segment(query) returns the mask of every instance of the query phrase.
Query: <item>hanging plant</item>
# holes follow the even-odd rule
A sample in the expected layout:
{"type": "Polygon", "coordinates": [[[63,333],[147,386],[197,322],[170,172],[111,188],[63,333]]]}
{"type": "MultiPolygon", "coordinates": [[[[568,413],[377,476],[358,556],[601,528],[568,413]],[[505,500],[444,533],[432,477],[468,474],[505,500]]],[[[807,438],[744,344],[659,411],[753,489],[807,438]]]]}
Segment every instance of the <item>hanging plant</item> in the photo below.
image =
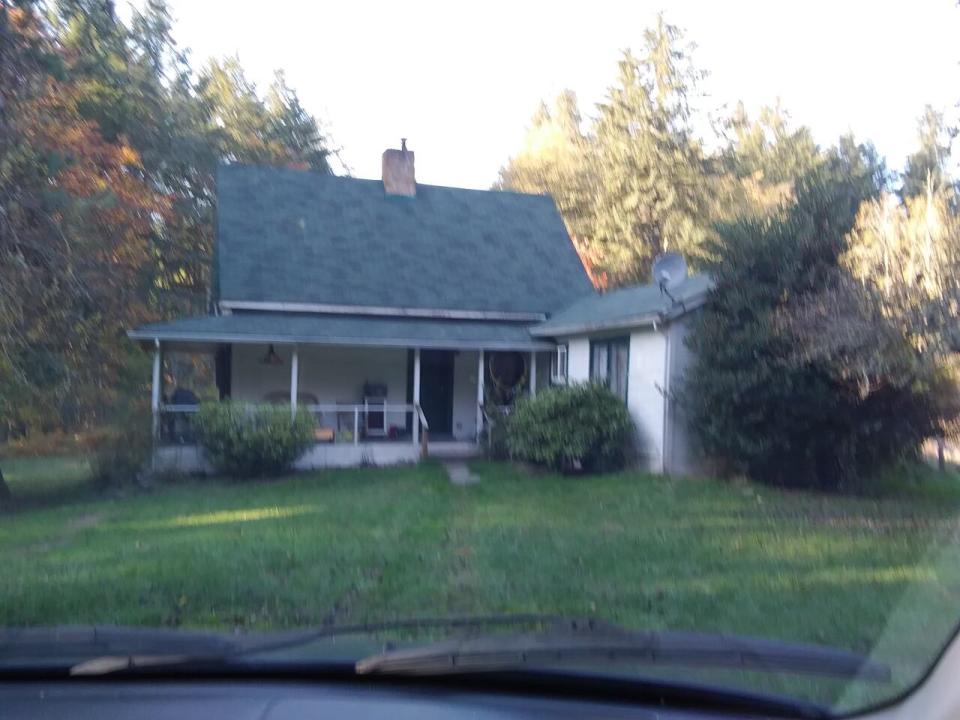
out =
{"type": "Polygon", "coordinates": [[[487,368],[490,379],[490,389],[487,395],[487,403],[493,405],[510,405],[526,385],[529,374],[528,360],[525,355],[515,352],[497,352],[491,354],[487,362],[487,368]]]}

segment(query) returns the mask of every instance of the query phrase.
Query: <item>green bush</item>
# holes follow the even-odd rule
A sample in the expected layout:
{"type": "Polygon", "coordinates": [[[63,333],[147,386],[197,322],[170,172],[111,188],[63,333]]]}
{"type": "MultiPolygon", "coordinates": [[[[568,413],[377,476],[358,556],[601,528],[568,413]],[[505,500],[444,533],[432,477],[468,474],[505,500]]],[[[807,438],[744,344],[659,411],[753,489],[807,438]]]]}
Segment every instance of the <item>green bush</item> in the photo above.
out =
{"type": "Polygon", "coordinates": [[[200,442],[217,471],[235,477],[256,477],[280,474],[289,469],[297,458],[313,443],[314,420],[310,413],[301,408],[291,420],[290,408],[282,406],[258,406],[240,402],[227,402],[202,404],[196,416],[196,428],[200,442]]]}
{"type": "Polygon", "coordinates": [[[555,470],[609,471],[622,467],[626,460],[633,430],[631,418],[623,402],[604,387],[596,384],[575,384],[570,386],[545,389],[534,397],[520,400],[508,418],[506,430],[506,442],[510,453],[514,458],[540,464],[555,470]]]}
{"type": "Polygon", "coordinates": [[[489,459],[500,461],[509,459],[510,453],[507,443],[507,426],[508,416],[500,406],[488,404],[487,409],[487,418],[485,422],[483,439],[485,446],[486,453],[489,459]]]}
{"type": "Polygon", "coordinates": [[[9,458],[90,454],[95,452],[114,437],[115,433],[110,427],[104,426],[69,432],[58,430],[48,433],[37,432],[0,443],[0,456],[9,458]]]}
{"type": "Polygon", "coordinates": [[[97,482],[103,485],[124,485],[136,482],[148,465],[152,449],[151,426],[151,417],[148,409],[138,405],[135,409],[114,419],[114,424],[99,443],[92,460],[92,475],[97,482]]]}
{"type": "Polygon", "coordinates": [[[723,474],[748,476],[755,481],[778,485],[836,490],[861,487],[891,464],[914,461],[922,442],[956,417],[956,385],[950,376],[925,366],[919,346],[907,341],[920,324],[904,334],[897,321],[908,327],[913,321],[875,311],[860,279],[845,283],[840,258],[849,249],[858,206],[868,196],[859,185],[865,165],[855,165],[849,173],[832,161],[797,184],[795,204],[766,219],[744,218],[718,227],[717,244],[710,251],[717,260],[708,267],[716,285],[702,309],[692,317],[687,343],[694,359],[676,393],[699,449],[723,474]]]}

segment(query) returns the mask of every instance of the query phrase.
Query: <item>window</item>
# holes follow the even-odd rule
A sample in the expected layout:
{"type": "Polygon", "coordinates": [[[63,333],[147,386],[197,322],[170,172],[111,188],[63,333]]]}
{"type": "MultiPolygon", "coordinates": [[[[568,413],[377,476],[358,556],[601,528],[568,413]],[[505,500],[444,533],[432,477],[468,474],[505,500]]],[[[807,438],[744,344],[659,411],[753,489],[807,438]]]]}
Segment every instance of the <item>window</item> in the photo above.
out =
{"type": "Polygon", "coordinates": [[[568,366],[568,344],[560,344],[551,358],[551,383],[560,385],[566,384],[567,380],[568,366]]]}
{"type": "Polygon", "coordinates": [[[616,338],[602,341],[591,341],[591,369],[590,374],[591,380],[605,384],[610,390],[625,402],[627,401],[627,384],[629,360],[629,338],[616,338]]]}

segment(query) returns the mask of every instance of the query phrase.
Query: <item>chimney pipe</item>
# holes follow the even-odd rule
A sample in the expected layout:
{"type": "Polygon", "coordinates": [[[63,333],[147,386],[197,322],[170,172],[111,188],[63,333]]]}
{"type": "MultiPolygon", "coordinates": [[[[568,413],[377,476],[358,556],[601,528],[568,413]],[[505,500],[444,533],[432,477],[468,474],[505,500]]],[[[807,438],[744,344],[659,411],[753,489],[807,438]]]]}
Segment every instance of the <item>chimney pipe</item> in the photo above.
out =
{"type": "Polygon", "coordinates": [[[414,152],[407,150],[406,143],[406,138],[401,138],[401,149],[387,149],[382,155],[382,180],[386,194],[410,197],[416,197],[416,187],[414,163],[414,152]]]}

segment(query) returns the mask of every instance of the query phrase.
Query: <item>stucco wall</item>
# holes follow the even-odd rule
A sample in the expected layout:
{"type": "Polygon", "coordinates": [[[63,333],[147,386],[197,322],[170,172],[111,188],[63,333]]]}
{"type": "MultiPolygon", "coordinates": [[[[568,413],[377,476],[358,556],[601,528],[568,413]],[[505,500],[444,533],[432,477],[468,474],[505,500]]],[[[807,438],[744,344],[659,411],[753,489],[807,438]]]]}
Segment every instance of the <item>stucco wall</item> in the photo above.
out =
{"type": "MultiPolygon", "coordinates": [[[[362,403],[363,384],[367,382],[386,384],[388,404],[406,404],[407,351],[402,349],[301,346],[299,350],[299,392],[313,394],[320,403],[362,403]]],[[[284,392],[289,393],[291,347],[276,345],[275,350],[284,362],[280,365],[265,365],[261,361],[268,349],[262,345],[234,345],[232,358],[231,389],[233,398],[259,403],[271,392],[284,392]]],[[[405,427],[405,417],[403,413],[388,413],[386,424],[405,427]]],[[[335,419],[324,417],[321,424],[333,426],[335,419]]]]}
{"type": "Polygon", "coordinates": [[[654,331],[651,327],[631,332],[628,383],[628,408],[636,426],[638,445],[637,449],[640,465],[653,472],[662,472],[664,417],[665,404],[662,390],[665,374],[665,335],[660,330],[654,331]]]}
{"type": "Polygon", "coordinates": [[[563,339],[559,341],[568,343],[568,378],[570,382],[586,382],[589,380],[590,358],[590,346],[589,339],[585,337],[563,339]]]}
{"type": "MultiPolygon", "coordinates": [[[[693,441],[688,419],[675,401],[669,404],[668,415],[669,432],[667,446],[667,471],[672,474],[685,475],[693,475],[703,472],[703,462],[693,441]]],[[[671,397],[675,395],[684,381],[684,377],[693,360],[693,354],[686,345],[685,340],[690,328],[690,315],[676,321],[670,325],[671,397]]]]}
{"type": "MultiPolygon", "coordinates": [[[[654,472],[663,472],[663,415],[665,408],[664,397],[661,389],[664,383],[665,369],[665,341],[663,333],[648,327],[630,332],[630,346],[627,405],[635,425],[637,436],[637,453],[640,466],[654,472]]],[[[590,378],[590,337],[557,338],[568,345],[568,377],[571,382],[587,382],[590,378]]]]}

